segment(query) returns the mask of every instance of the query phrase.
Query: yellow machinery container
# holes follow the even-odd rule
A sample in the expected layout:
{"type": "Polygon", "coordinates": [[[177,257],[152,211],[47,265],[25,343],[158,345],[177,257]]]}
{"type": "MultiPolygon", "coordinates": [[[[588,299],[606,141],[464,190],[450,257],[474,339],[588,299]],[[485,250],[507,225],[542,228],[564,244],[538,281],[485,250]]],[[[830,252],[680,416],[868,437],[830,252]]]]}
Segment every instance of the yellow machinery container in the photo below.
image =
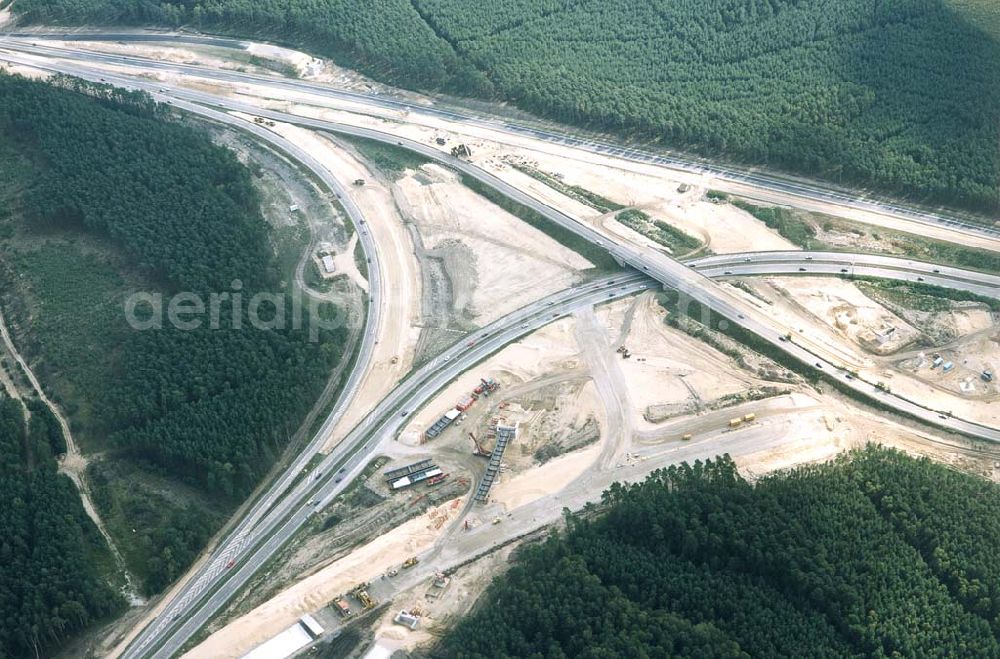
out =
{"type": "Polygon", "coordinates": [[[692,439],[693,434],[689,433],[688,434],[684,434],[681,439],[684,441],[686,441],[692,439]]]}
{"type": "Polygon", "coordinates": [[[743,420],[740,418],[734,418],[729,421],[729,426],[730,428],[734,428],[739,427],[742,423],[743,420]]]}
{"type": "Polygon", "coordinates": [[[755,413],[749,413],[744,416],[743,419],[744,422],[750,422],[754,421],[756,417],[755,413]]]}

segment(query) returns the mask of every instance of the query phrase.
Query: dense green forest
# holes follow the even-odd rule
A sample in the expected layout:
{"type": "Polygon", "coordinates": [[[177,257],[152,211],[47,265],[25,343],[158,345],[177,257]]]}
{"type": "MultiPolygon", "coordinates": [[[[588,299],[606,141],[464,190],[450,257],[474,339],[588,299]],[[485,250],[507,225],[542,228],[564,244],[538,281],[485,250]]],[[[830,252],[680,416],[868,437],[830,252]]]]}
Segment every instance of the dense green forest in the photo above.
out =
{"type": "Polygon", "coordinates": [[[57,473],[45,419],[35,424],[37,411],[32,403],[31,423],[26,430],[25,410],[19,402],[8,397],[0,391],[0,501],[0,527],[3,531],[0,541],[0,657],[24,657],[51,656],[50,651],[78,631],[123,609],[124,602],[108,583],[106,569],[112,559],[98,531],[84,511],[78,492],[68,478],[57,473]]]}
{"type": "Polygon", "coordinates": [[[992,483],[886,449],[870,446],[821,466],[811,466],[764,478],[752,486],[741,478],[729,457],[656,471],[644,483],[612,486],[602,497],[606,512],[590,521],[569,517],[567,531],[522,551],[507,574],[494,580],[473,612],[444,637],[436,654],[449,657],[795,656],[800,657],[895,656],[1000,656],[1000,520],[1000,489],[992,483]]]}
{"type": "Polygon", "coordinates": [[[265,36],[296,43],[395,84],[504,99],[526,109],[564,122],[605,129],[683,149],[820,176],[839,183],[870,185],[923,200],[990,212],[1000,208],[1000,155],[997,147],[1000,116],[1000,7],[992,0],[840,0],[655,0],[639,3],[622,0],[508,0],[484,4],[453,0],[386,0],[375,6],[354,0],[19,0],[14,9],[28,22],[189,24],[215,31],[265,36]]]}
{"type": "MultiPolygon", "coordinates": [[[[260,316],[285,321],[269,331],[252,327],[248,301],[257,292],[283,293],[267,230],[249,174],[230,151],[213,145],[208,134],[172,119],[146,96],[60,78],[52,85],[0,74],[0,181],[9,182],[0,259],[0,290],[8,316],[19,326],[18,340],[45,384],[68,413],[82,448],[103,450],[107,458],[90,470],[96,502],[123,544],[123,555],[147,592],[159,591],[181,572],[222,519],[221,513],[237,504],[272,466],[301,419],[316,400],[341,354],[346,330],[311,325],[308,303],[296,323],[290,301],[280,312],[266,302],[260,316]],[[136,290],[164,294],[164,313],[171,293],[188,292],[208,301],[213,293],[230,293],[219,301],[219,328],[212,329],[207,313],[200,328],[184,331],[165,321],[162,327],[137,331],[128,324],[122,303],[136,290]],[[147,479],[169,478],[213,504],[212,511],[175,500],[167,487],[148,488],[147,479]]],[[[328,316],[337,310],[321,308],[317,315],[328,316]]]]}

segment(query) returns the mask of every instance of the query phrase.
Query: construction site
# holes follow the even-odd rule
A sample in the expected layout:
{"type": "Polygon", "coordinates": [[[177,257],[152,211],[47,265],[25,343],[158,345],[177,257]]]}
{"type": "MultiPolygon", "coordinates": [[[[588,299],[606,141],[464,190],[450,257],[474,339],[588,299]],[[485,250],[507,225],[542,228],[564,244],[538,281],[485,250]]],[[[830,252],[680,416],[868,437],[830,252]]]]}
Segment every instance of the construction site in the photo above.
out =
{"type": "MultiPolygon", "coordinates": [[[[212,620],[187,656],[241,656],[295,626],[297,638],[319,628],[326,639],[348,628],[364,629],[365,640],[383,655],[420,647],[465,613],[518,546],[540,539],[563,523],[562,510],[581,511],[614,482],[637,482],[655,469],[730,454],[748,481],[791,466],[828,460],[847,449],[876,441],[1000,482],[1000,452],[952,433],[938,433],[908,418],[883,415],[810,373],[667,308],[661,285],[622,294],[621,271],[603,272],[584,255],[477,193],[454,170],[434,162],[375,162],[362,142],[233,110],[232,114],[301,148],[344,184],[365,220],[347,227],[332,202],[301,186],[267,198],[270,215],[301,234],[292,258],[301,287],[360,311],[370,283],[362,236],[378,243],[382,294],[365,301],[382,316],[352,399],[303,474],[337,450],[372,411],[426,364],[443,375],[415,401],[389,409],[362,441],[365,459],[301,478],[330,478],[329,498],[309,497],[303,524],[212,620]],[[485,326],[506,319],[517,332],[458,369],[450,366],[489,339],[485,326]],[[565,293],[557,312],[544,307],[530,324],[516,317],[518,311],[565,293]],[[568,296],[598,282],[604,288],[580,303],[568,296]],[[299,621],[313,615],[315,628],[299,621]]],[[[471,163],[599,233],[602,242],[664,254],[663,246],[617,219],[622,208],[640,211],[697,241],[698,255],[797,250],[796,244],[743,209],[707,196],[709,190],[751,195],[755,203],[791,206],[812,218],[839,215],[816,235],[855,249],[868,242],[888,254],[894,243],[852,233],[840,221],[890,231],[917,230],[899,218],[754,187],[745,183],[572,149],[566,145],[507,135],[488,125],[455,126],[446,119],[339,99],[255,83],[192,82],[171,72],[149,73],[164,85],[197,86],[258,107],[389,132],[471,163]]],[[[739,305],[781,327],[781,343],[805,348],[846,379],[860,379],[936,412],[1000,427],[1000,316],[982,301],[958,301],[845,277],[815,275],[800,268],[799,275],[732,275],[712,284],[739,305]]],[[[386,88],[330,63],[272,46],[307,79],[331,81],[376,97],[386,88]]],[[[157,53],[165,59],[231,67],[219,50],[126,44],[104,45],[110,53],[157,53]]],[[[928,238],[955,240],[946,228],[928,227],[928,238]]],[[[971,236],[969,247],[994,248],[997,242],[971,236]]]]}

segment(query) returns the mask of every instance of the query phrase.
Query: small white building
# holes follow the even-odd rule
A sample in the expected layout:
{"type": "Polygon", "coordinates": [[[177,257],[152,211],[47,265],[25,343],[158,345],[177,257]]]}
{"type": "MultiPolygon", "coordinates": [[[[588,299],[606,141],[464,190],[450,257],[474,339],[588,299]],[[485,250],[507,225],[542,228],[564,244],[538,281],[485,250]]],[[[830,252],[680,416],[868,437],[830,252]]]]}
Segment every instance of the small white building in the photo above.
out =
{"type": "Polygon", "coordinates": [[[321,259],[323,267],[326,273],[333,273],[335,270],[335,261],[331,255],[322,255],[321,259]]]}
{"type": "Polygon", "coordinates": [[[394,622],[397,624],[408,627],[409,629],[414,630],[419,626],[419,618],[411,614],[407,610],[402,610],[394,617],[394,622]]]}

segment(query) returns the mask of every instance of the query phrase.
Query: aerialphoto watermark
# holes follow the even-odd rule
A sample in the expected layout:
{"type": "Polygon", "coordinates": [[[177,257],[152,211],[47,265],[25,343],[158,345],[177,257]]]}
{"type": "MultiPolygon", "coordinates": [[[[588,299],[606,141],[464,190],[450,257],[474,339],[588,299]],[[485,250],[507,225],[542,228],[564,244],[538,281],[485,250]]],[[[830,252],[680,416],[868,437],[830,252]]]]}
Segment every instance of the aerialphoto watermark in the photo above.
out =
{"type": "Polygon", "coordinates": [[[162,293],[141,291],[127,297],[124,304],[125,320],[134,331],[162,330],[167,327],[182,331],[193,331],[206,328],[212,330],[237,330],[250,329],[264,331],[301,330],[306,327],[310,341],[317,342],[323,332],[344,328],[351,318],[340,306],[311,296],[304,296],[298,288],[289,293],[258,291],[249,296],[244,295],[242,280],[236,279],[230,285],[230,290],[203,294],[187,291],[165,297],[162,293]]]}

